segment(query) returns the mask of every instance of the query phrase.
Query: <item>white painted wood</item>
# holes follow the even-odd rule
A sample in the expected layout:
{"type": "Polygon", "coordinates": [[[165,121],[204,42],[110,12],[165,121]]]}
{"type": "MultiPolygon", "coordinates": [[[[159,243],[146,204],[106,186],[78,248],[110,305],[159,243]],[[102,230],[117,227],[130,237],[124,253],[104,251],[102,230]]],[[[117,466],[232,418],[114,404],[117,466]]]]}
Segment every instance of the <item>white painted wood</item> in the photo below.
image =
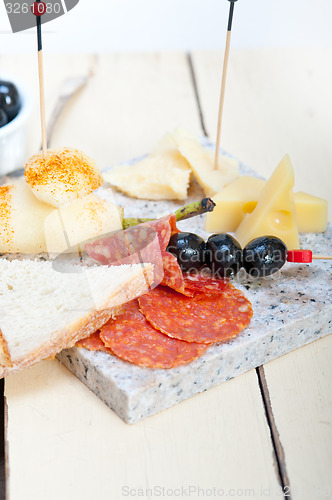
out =
{"type": "MultiPolygon", "coordinates": [[[[218,387],[206,392],[133,426],[126,425],[64,367],[55,360],[43,362],[6,380],[6,395],[8,403],[9,500],[33,499],[40,500],[76,499],[81,500],[121,498],[127,487],[132,489],[162,487],[175,490],[192,486],[204,489],[223,489],[228,496],[230,490],[239,490],[239,495],[246,490],[254,491],[249,498],[261,498],[260,492],[262,488],[276,491],[278,487],[272,461],[272,451],[255,372],[251,371],[218,387]]],[[[197,492],[189,498],[198,499],[203,497],[197,492]]]]}
{"type": "Polygon", "coordinates": [[[192,128],[195,134],[200,132],[200,125],[185,55],[181,53],[174,54],[125,55],[100,55],[96,75],[76,99],[66,108],[55,131],[53,145],[58,146],[66,144],[82,149],[92,156],[102,168],[145,154],[151,150],[165,133],[180,125],[192,128]]]}
{"type": "MultiPolygon", "coordinates": [[[[238,156],[266,177],[284,153],[289,152],[293,160],[296,173],[296,188],[324,197],[330,201],[329,213],[331,221],[332,207],[332,180],[331,176],[332,146],[330,135],[332,128],[332,104],[329,96],[332,73],[330,65],[325,63],[332,55],[331,49],[321,50],[305,50],[233,51],[230,55],[222,135],[222,146],[228,151],[238,156]]],[[[332,372],[332,335],[265,365],[265,373],[276,423],[284,449],[293,500],[307,500],[332,497],[331,471],[332,467],[331,438],[332,412],[331,388],[332,372]]],[[[218,89],[220,82],[222,53],[197,53],[193,58],[202,105],[208,131],[213,139],[216,130],[218,89]]]]}
{"type": "MultiPolygon", "coordinates": [[[[330,98],[330,89],[332,78],[332,68],[328,62],[332,56],[332,48],[316,50],[310,49],[231,50],[228,67],[228,72],[221,137],[221,147],[238,157],[267,178],[285,153],[289,153],[293,162],[296,174],[296,190],[306,191],[330,200],[329,219],[332,220],[332,178],[331,174],[332,154],[331,132],[332,128],[332,102],[330,98]]],[[[197,83],[207,128],[210,137],[215,140],[217,129],[217,118],[223,55],[221,52],[199,52],[193,54],[193,63],[197,78],[197,83]]]]}
{"type": "Polygon", "coordinates": [[[264,366],[267,383],[269,390],[276,423],[284,449],[287,469],[290,481],[292,500],[308,500],[326,498],[332,498],[332,478],[331,474],[332,460],[332,334],[264,366]]]}
{"type": "MultiPolygon", "coordinates": [[[[91,499],[122,498],[121,488],[127,485],[133,488],[161,486],[167,488],[179,488],[191,485],[203,488],[224,488],[229,494],[229,489],[254,490],[254,498],[261,498],[260,488],[277,488],[271,443],[266,423],[255,372],[250,372],[219,387],[198,396],[132,427],[126,425],[63,367],[56,360],[44,362],[6,380],[5,389],[8,406],[8,460],[10,500],[33,499],[91,499]]],[[[67,109],[55,132],[55,144],[80,147],[95,157],[102,167],[149,151],[165,131],[181,124],[196,133],[200,130],[197,110],[184,54],[166,54],[142,56],[102,56],[94,82],[81,92],[67,109]]],[[[77,71],[77,66],[87,67],[88,60],[62,57],[54,60],[47,70],[45,62],[46,90],[48,81],[52,81],[52,88],[57,88],[64,77],[77,71]]],[[[8,63],[34,81],[28,64],[20,59],[20,65],[12,58],[8,63]]],[[[46,92],[46,110],[50,100],[57,97],[46,92]]],[[[197,493],[190,498],[201,498],[197,493]]]]}

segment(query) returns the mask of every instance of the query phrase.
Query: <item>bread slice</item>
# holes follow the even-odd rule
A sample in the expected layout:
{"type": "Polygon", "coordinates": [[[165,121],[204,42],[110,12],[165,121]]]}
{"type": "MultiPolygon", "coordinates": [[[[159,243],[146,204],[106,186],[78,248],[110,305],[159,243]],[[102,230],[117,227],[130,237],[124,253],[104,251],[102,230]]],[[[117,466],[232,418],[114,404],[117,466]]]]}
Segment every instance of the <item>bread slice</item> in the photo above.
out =
{"type": "Polygon", "coordinates": [[[39,262],[35,260],[10,261],[0,258],[0,377],[6,376],[72,346],[79,340],[86,337],[98,329],[110,318],[118,313],[122,304],[146,292],[153,281],[153,268],[152,264],[113,266],[99,266],[89,267],[69,264],[61,271],[50,261],[39,262]]]}

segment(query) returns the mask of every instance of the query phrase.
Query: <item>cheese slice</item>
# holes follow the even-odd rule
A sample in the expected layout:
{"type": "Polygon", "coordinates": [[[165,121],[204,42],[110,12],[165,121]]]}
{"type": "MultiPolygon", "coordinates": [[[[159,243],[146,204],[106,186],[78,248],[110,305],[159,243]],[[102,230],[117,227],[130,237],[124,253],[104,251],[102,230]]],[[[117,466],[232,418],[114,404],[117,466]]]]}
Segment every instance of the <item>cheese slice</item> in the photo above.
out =
{"type": "Polygon", "coordinates": [[[171,200],[175,199],[180,200],[186,200],[191,171],[187,161],[179,152],[173,139],[168,133],[159,143],[150,156],[132,165],[122,165],[115,167],[108,173],[104,174],[104,180],[108,182],[113,186],[128,195],[137,198],[155,200],[171,200]]]}
{"type": "Polygon", "coordinates": [[[245,175],[239,178],[227,186],[213,197],[213,200],[216,204],[214,210],[206,214],[205,229],[208,232],[235,232],[245,215],[252,212],[256,206],[260,194],[266,183],[265,180],[245,175]]]}
{"type": "Polygon", "coordinates": [[[33,193],[23,178],[14,181],[11,185],[0,186],[0,252],[6,253],[38,254],[43,252],[58,253],[68,250],[69,247],[87,240],[122,228],[123,211],[112,202],[102,199],[93,193],[65,205],[57,209],[50,205],[39,200],[33,193]]]}
{"type": "Polygon", "coordinates": [[[294,249],[299,248],[299,240],[293,191],[294,181],[294,172],[289,155],[286,155],[279,164],[267,182],[261,193],[256,207],[252,213],[245,215],[236,232],[236,237],[242,247],[254,238],[265,235],[271,235],[280,238],[286,245],[290,249],[294,249]]]}
{"type": "Polygon", "coordinates": [[[196,138],[192,136],[187,132],[181,129],[177,129],[172,135],[182,156],[187,160],[197,181],[201,186],[206,196],[212,196],[221,190],[225,186],[229,184],[239,177],[238,166],[238,161],[223,155],[219,155],[218,169],[214,169],[214,151],[207,149],[200,145],[196,138]]]}
{"type": "Polygon", "coordinates": [[[45,251],[44,220],[54,209],[51,205],[46,204],[37,199],[29,187],[24,180],[14,180],[11,185],[5,185],[0,187],[0,253],[16,253],[37,254],[45,251]]]}
{"type": "Polygon", "coordinates": [[[114,203],[104,200],[92,193],[82,198],[60,207],[52,212],[45,218],[44,225],[45,240],[48,253],[62,253],[77,245],[79,250],[84,250],[84,245],[86,241],[112,232],[117,230],[122,229],[122,223],[123,213],[114,203]]]}
{"type": "MultiPolygon", "coordinates": [[[[252,212],[256,208],[257,202],[267,181],[254,177],[244,175],[226,187],[220,192],[213,196],[213,201],[217,204],[212,212],[206,214],[205,229],[208,232],[235,232],[245,215],[252,212]]],[[[328,220],[328,204],[326,200],[303,192],[296,192],[294,196],[296,211],[296,219],[299,232],[322,232],[326,231],[328,220]]]]}

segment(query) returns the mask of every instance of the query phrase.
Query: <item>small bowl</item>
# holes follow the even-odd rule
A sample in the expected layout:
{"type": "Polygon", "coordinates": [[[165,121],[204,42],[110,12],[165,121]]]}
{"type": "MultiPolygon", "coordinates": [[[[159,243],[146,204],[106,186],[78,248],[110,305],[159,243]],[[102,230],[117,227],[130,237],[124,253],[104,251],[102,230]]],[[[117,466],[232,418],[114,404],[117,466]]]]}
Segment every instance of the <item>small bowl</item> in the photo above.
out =
{"type": "Polygon", "coordinates": [[[0,128],[0,176],[13,171],[24,166],[23,164],[25,156],[27,135],[27,121],[31,113],[33,100],[32,94],[25,84],[15,77],[1,72],[0,75],[0,80],[11,82],[16,86],[21,100],[21,108],[17,115],[12,121],[0,128]]]}

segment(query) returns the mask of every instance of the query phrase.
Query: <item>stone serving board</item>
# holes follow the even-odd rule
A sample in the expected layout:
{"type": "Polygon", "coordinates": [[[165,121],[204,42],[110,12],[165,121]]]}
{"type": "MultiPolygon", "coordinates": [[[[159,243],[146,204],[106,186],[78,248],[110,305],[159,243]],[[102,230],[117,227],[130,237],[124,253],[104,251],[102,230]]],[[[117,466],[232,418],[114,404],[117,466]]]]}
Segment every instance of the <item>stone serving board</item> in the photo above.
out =
{"type": "MultiPolygon", "coordinates": [[[[133,424],[141,420],[234,377],[331,333],[332,329],[332,262],[316,260],[311,264],[294,264],[288,263],[275,275],[262,279],[252,279],[242,270],[233,281],[234,285],[243,291],[253,305],[253,316],[250,326],[234,339],[227,342],[211,345],[203,356],[187,365],[171,369],[154,369],[142,368],[103,352],[91,352],[83,348],[73,348],[64,350],[56,356],[62,363],[127,423],[133,424]]],[[[117,203],[124,207],[126,217],[134,216],[157,217],[173,211],[182,204],[177,202],[154,202],[142,200],[134,200],[119,193],[113,193],[117,203]]],[[[311,249],[314,253],[331,254],[332,229],[330,225],[326,233],[301,235],[301,247],[311,249]]],[[[178,228],[199,234],[204,237],[209,236],[204,231],[204,215],[179,223],[178,228]]],[[[204,197],[198,185],[193,184],[190,190],[188,202],[204,197]]],[[[254,171],[240,164],[240,172],[252,175],[254,171]]],[[[102,188],[100,195],[109,197],[109,190],[102,188]]]]}

